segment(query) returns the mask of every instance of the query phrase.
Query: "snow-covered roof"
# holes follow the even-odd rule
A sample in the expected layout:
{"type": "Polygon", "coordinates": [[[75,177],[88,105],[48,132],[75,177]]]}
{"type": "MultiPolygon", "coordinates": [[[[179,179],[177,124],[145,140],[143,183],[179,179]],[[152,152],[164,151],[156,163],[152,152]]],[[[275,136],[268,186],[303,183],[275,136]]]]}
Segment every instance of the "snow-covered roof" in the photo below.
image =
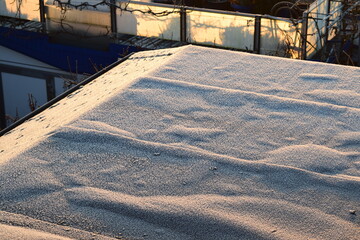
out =
{"type": "MultiPolygon", "coordinates": [[[[360,167],[360,68],[286,59],[202,47],[186,46],[179,48],[136,53],[126,61],[0,138],[1,223],[28,227],[64,237],[75,238],[92,234],[94,238],[117,237],[142,239],[359,239],[360,167]]],[[[0,225],[6,231],[12,230],[0,225]]]]}

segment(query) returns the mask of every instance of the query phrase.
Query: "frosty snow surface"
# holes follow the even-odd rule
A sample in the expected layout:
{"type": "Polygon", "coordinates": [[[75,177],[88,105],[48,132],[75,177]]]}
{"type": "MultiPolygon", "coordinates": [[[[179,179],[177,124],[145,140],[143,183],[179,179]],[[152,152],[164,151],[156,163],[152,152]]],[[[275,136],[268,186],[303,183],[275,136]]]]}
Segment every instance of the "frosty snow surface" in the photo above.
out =
{"type": "Polygon", "coordinates": [[[109,239],[113,238],[140,239],[360,239],[360,68],[256,55],[194,46],[136,53],[126,61],[0,138],[0,238],[11,236],[17,239],[38,239],[41,235],[45,239],[109,239]]]}

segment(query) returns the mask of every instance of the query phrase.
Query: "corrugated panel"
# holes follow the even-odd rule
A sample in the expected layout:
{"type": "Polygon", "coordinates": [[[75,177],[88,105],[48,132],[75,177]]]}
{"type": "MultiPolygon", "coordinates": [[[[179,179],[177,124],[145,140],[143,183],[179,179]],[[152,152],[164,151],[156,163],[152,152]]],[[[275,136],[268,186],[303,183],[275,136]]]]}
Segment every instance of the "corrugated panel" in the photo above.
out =
{"type": "Polygon", "coordinates": [[[124,34],[120,34],[116,37],[118,37],[118,44],[133,46],[145,49],[160,49],[176,47],[188,44],[186,43],[180,42],[178,41],[166,40],[158,38],[151,38],[124,34]]]}
{"type": "Polygon", "coordinates": [[[26,30],[34,32],[41,32],[43,26],[41,22],[31,21],[15,18],[0,16],[0,26],[9,28],[10,29],[14,29],[26,30]]]}

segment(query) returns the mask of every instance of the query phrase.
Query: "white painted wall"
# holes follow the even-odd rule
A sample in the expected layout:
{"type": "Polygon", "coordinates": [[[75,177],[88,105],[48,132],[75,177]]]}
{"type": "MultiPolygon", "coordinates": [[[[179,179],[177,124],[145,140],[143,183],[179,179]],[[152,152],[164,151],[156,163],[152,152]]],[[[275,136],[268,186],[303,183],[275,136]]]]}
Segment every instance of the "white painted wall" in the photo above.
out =
{"type": "Polygon", "coordinates": [[[188,36],[187,38],[190,43],[198,43],[213,46],[219,46],[229,48],[248,50],[253,50],[255,22],[255,17],[251,17],[236,15],[219,13],[198,11],[194,10],[187,13],[187,30],[188,36]]]}
{"type": "Polygon", "coordinates": [[[302,24],[298,23],[296,26],[292,23],[287,21],[274,19],[270,19],[263,18],[261,21],[261,29],[260,54],[278,56],[284,56],[289,57],[289,55],[293,58],[299,58],[299,49],[301,42],[301,38],[300,31],[302,24]],[[289,42],[292,48],[288,48],[289,42]]]}
{"type": "MultiPolygon", "coordinates": [[[[307,41],[308,41],[307,48],[307,55],[310,59],[317,51],[321,50],[324,45],[325,41],[324,36],[326,32],[326,21],[329,21],[329,25],[331,26],[333,25],[336,29],[339,25],[341,23],[337,21],[341,16],[341,2],[330,1],[330,16],[327,16],[328,9],[327,8],[329,0],[318,0],[311,4],[309,9],[310,13],[309,13],[307,41]]],[[[329,41],[336,36],[335,32],[333,28],[329,28],[329,41]]]]}
{"type": "MultiPolygon", "coordinates": [[[[186,19],[187,33],[186,40],[190,43],[252,51],[254,42],[255,15],[229,14],[213,11],[201,11],[201,9],[191,9],[186,14],[186,19]]],[[[147,3],[136,1],[119,1],[118,4],[123,10],[125,8],[133,12],[117,10],[117,33],[129,34],[146,37],[156,37],[169,40],[180,41],[180,17],[179,8],[169,5],[151,3],[147,3]],[[143,13],[149,11],[156,13],[170,13],[163,16],[154,16],[153,14],[143,13]]],[[[63,27],[68,31],[89,36],[103,35],[109,33],[111,26],[109,9],[68,10],[65,14],[61,14],[60,9],[55,6],[46,6],[48,30],[53,31],[61,30],[59,23],[62,18],[63,27]]],[[[300,36],[298,31],[302,26],[295,26],[289,21],[278,18],[274,19],[263,17],[261,29],[261,54],[285,56],[284,50],[288,41],[294,45],[293,50],[290,54],[293,58],[297,58],[300,45],[300,36]]]]}
{"type": "Polygon", "coordinates": [[[70,9],[65,12],[61,12],[59,8],[55,6],[50,5],[45,8],[47,23],[47,29],[50,31],[67,31],[67,32],[85,36],[94,36],[105,35],[110,32],[110,16],[109,11],[105,12],[101,11],[87,10],[78,10],[70,9]]]}
{"type": "Polygon", "coordinates": [[[180,41],[180,15],[177,9],[170,5],[157,6],[153,4],[149,5],[146,5],[139,3],[120,2],[118,3],[121,8],[125,8],[131,11],[135,10],[139,10],[145,12],[150,10],[155,13],[159,13],[166,12],[171,13],[164,16],[155,16],[151,14],[144,14],[138,11],[131,12],[117,10],[117,32],[122,33],[129,34],[147,37],[157,37],[170,40],[180,41]]]}
{"type": "Polygon", "coordinates": [[[13,17],[30,20],[37,21],[41,20],[40,19],[39,4],[39,0],[1,0],[0,3],[0,15],[4,16],[13,17]]]}

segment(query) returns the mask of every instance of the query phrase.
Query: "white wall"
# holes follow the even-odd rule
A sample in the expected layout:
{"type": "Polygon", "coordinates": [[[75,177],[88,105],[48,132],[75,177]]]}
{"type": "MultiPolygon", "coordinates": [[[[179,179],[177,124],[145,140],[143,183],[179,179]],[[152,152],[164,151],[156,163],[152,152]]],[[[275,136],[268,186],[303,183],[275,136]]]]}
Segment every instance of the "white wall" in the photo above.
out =
{"type": "Polygon", "coordinates": [[[198,43],[213,46],[218,46],[252,51],[253,50],[255,22],[255,17],[251,17],[236,15],[219,13],[198,11],[194,10],[187,13],[187,30],[188,36],[187,38],[190,43],[198,43]]]}
{"type": "Polygon", "coordinates": [[[45,7],[47,22],[47,29],[50,31],[62,31],[64,30],[70,33],[86,36],[92,36],[105,35],[110,33],[110,16],[109,11],[105,12],[100,11],[80,10],[69,9],[63,14],[58,7],[49,5],[45,7]]]}
{"type": "Polygon", "coordinates": [[[13,17],[30,20],[37,21],[39,21],[40,17],[39,6],[39,0],[21,0],[23,1],[15,0],[1,0],[0,3],[0,15],[4,16],[13,17]]]}
{"type": "Polygon", "coordinates": [[[338,27],[340,23],[338,20],[341,16],[341,3],[332,1],[330,3],[330,16],[327,16],[328,8],[327,8],[329,0],[318,0],[311,4],[309,11],[309,15],[307,35],[307,55],[310,59],[317,51],[321,50],[324,46],[325,42],[325,38],[327,27],[326,23],[329,21],[329,25],[334,27],[329,29],[328,36],[329,41],[336,36],[334,29],[338,27]]]}
{"type": "Polygon", "coordinates": [[[177,9],[170,5],[157,6],[153,5],[146,5],[139,3],[131,3],[119,2],[118,4],[123,8],[125,8],[131,11],[134,10],[138,10],[146,12],[150,10],[155,13],[167,12],[171,13],[170,14],[162,16],[155,16],[151,14],[144,14],[138,11],[131,12],[118,10],[117,13],[117,32],[122,33],[129,34],[147,37],[157,37],[170,40],[180,41],[180,15],[177,9]],[[175,11],[175,13],[171,12],[175,11]]]}

